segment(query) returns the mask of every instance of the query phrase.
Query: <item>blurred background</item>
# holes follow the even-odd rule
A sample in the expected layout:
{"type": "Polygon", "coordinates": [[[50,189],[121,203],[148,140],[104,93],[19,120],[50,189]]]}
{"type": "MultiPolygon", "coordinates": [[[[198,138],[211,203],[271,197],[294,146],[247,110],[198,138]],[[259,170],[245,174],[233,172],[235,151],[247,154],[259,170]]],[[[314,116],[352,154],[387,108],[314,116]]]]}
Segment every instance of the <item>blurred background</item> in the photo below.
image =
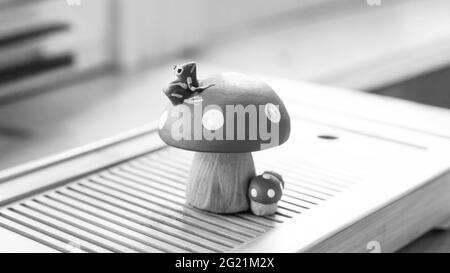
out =
{"type": "Polygon", "coordinates": [[[200,78],[215,72],[230,70],[313,82],[402,98],[439,107],[450,108],[450,1],[446,0],[244,0],[213,1],[209,0],[0,0],[0,170],[95,141],[144,124],[157,119],[167,101],[160,89],[173,78],[171,66],[190,60],[197,61],[200,78]]]}

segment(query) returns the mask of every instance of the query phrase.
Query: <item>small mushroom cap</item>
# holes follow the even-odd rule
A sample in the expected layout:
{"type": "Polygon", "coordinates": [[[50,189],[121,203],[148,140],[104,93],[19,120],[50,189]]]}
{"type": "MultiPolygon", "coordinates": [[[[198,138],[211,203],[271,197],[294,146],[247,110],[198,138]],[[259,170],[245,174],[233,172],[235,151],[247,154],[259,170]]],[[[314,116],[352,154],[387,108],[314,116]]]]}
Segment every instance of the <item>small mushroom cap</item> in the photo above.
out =
{"type": "Polygon", "coordinates": [[[255,176],[251,181],[249,187],[249,196],[250,200],[263,204],[273,204],[277,202],[281,199],[282,194],[282,190],[284,186],[283,182],[276,177],[266,172],[261,175],[255,176]]]}
{"type": "Polygon", "coordinates": [[[281,184],[281,185],[284,190],[284,181],[283,177],[279,174],[273,171],[264,171],[263,176],[266,175],[266,176],[268,175],[273,176],[273,179],[278,179],[278,180],[281,184]]]}
{"type": "Polygon", "coordinates": [[[169,105],[161,116],[159,124],[159,134],[162,140],[171,146],[191,151],[223,153],[232,152],[253,152],[281,145],[289,138],[290,130],[290,117],[282,101],[270,86],[256,78],[238,73],[222,73],[200,81],[198,86],[211,86],[201,92],[195,93],[191,98],[176,106],[169,105]],[[215,136],[207,138],[207,134],[215,136]]]}

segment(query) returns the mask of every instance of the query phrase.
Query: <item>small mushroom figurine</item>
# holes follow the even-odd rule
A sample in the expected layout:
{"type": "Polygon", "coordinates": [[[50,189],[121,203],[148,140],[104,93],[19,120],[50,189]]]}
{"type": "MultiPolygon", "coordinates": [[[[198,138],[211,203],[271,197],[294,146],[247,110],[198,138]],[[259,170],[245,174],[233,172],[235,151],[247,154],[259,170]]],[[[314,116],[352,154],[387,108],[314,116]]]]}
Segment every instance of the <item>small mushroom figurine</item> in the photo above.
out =
{"type": "MultiPolygon", "coordinates": [[[[271,87],[257,78],[238,73],[231,72],[214,75],[198,81],[194,62],[188,65],[182,65],[183,69],[190,66],[190,82],[200,89],[193,89],[196,95],[178,99],[169,95],[172,104],[168,105],[162,114],[159,121],[159,136],[168,145],[182,149],[196,152],[191,167],[186,190],[186,202],[194,207],[216,213],[235,213],[249,210],[249,202],[248,192],[250,180],[256,175],[253,159],[251,152],[267,149],[283,144],[289,138],[290,130],[290,118],[284,104],[271,87]]],[[[185,85],[181,85],[183,93],[185,85]]],[[[190,89],[189,84],[185,86],[190,89]]]]}
{"type": "Polygon", "coordinates": [[[275,213],[278,207],[277,203],[281,198],[284,187],[284,182],[282,176],[275,172],[270,171],[266,171],[261,175],[256,176],[251,180],[248,193],[250,200],[250,207],[253,214],[260,216],[271,215],[275,213]]]}

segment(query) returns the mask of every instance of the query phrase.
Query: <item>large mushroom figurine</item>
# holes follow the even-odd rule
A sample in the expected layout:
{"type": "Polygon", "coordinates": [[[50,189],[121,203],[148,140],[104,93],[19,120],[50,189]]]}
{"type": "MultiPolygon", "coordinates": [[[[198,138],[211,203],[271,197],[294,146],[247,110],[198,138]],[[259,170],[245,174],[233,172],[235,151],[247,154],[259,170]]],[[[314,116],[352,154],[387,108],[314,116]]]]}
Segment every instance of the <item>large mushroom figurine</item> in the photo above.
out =
{"type": "Polygon", "coordinates": [[[192,163],[186,191],[186,202],[197,208],[217,213],[234,213],[249,210],[249,200],[248,193],[250,180],[255,176],[255,169],[251,152],[258,151],[280,145],[289,139],[290,129],[290,119],[284,104],[272,88],[262,81],[256,78],[242,74],[229,72],[215,75],[198,81],[197,85],[207,87],[184,100],[170,105],[163,112],[159,121],[159,135],[164,142],[171,146],[196,152],[192,163]]]}
{"type": "Polygon", "coordinates": [[[256,176],[251,180],[248,193],[249,193],[250,203],[251,210],[253,214],[260,216],[270,215],[275,213],[278,207],[278,202],[281,198],[284,187],[284,181],[281,175],[275,172],[270,171],[266,171],[261,175],[256,176]]]}

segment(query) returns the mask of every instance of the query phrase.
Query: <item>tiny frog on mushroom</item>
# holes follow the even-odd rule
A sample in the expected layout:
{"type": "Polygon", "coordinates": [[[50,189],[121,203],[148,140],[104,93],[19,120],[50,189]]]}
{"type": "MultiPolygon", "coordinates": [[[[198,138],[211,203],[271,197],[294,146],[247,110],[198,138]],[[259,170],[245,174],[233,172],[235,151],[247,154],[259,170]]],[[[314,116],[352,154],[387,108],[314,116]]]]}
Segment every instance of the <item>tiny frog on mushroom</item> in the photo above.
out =
{"type": "Polygon", "coordinates": [[[205,90],[210,87],[214,86],[214,84],[210,84],[203,86],[199,86],[199,83],[197,79],[196,68],[196,63],[192,62],[190,62],[180,65],[175,65],[173,68],[176,79],[168,84],[164,90],[164,92],[168,97],[172,103],[172,104],[177,105],[183,103],[186,99],[191,98],[194,94],[199,93],[205,90]]]}

